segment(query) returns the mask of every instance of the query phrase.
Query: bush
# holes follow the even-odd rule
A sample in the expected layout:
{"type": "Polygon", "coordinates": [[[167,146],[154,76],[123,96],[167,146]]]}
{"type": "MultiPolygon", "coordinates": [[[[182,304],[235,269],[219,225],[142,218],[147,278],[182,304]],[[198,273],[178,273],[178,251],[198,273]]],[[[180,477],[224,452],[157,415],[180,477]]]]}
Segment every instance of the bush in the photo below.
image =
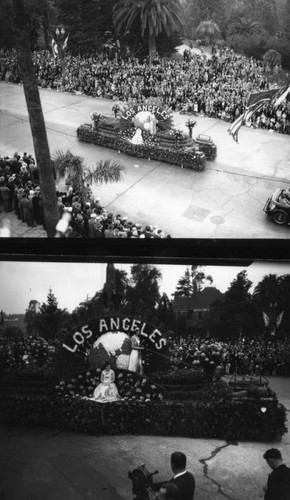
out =
{"type": "Polygon", "coordinates": [[[178,384],[185,385],[187,384],[192,385],[196,384],[197,385],[205,385],[206,379],[204,372],[200,369],[196,369],[192,368],[188,369],[184,369],[178,369],[174,371],[170,372],[165,372],[155,373],[152,377],[156,382],[166,384],[166,385],[173,384],[178,384]]]}
{"type": "Polygon", "coordinates": [[[12,397],[2,398],[0,402],[0,421],[4,423],[30,425],[43,425],[56,428],[88,433],[95,435],[124,434],[171,436],[179,436],[195,438],[212,438],[230,441],[247,440],[267,442],[280,440],[287,430],[285,426],[286,414],[286,409],[275,400],[269,398],[263,402],[254,400],[242,401],[231,399],[219,399],[212,401],[198,401],[194,402],[182,401],[126,402],[122,401],[114,403],[101,404],[91,401],[67,396],[63,398],[55,397],[50,398],[12,397]],[[266,413],[261,412],[261,404],[266,408],[266,413]]]}
{"type": "Polygon", "coordinates": [[[101,146],[103,146],[117,150],[131,156],[142,158],[147,158],[180,166],[197,171],[202,171],[205,167],[205,155],[200,152],[186,152],[177,150],[161,148],[153,144],[151,145],[142,145],[136,146],[119,136],[111,137],[100,134],[89,125],[81,125],[77,130],[77,136],[80,140],[101,146]]]}

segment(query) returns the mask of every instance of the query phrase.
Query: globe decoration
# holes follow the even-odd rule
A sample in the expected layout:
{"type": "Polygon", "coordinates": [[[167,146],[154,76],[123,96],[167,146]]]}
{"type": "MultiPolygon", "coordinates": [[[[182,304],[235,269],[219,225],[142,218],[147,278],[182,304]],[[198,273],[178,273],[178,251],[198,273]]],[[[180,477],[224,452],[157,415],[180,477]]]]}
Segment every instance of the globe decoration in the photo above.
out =
{"type": "Polygon", "coordinates": [[[156,135],[156,125],[158,121],[155,115],[149,111],[139,111],[135,116],[133,120],[134,125],[136,129],[140,129],[148,132],[152,135],[156,135]]]}
{"type": "Polygon", "coordinates": [[[128,369],[131,349],[131,343],[130,338],[125,332],[107,332],[99,337],[93,345],[92,349],[91,349],[89,358],[91,367],[95,369],[103,369],[106,362],[110,362],[112,369],[128,369]]]}

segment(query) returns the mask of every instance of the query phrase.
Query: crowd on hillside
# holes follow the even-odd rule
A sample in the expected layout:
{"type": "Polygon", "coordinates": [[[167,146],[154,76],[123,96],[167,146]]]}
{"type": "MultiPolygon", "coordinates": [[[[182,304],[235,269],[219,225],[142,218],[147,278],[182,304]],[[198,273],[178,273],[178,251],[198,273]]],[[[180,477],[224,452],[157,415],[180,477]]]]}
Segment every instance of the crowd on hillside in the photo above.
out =
{"type": "MultiPolygon", "coordinates": [[[[223,354],[223,372],[228,375],[236,373],[239,375],[290,375],[290,344],[285,344],[285,341],[279,340],[273,342],[263,339],[246,339],[242,340],[225,342],[219,342],[221,346],[223,354]]],[[[183,337],[171,338],[168,343],[171,360],[174,366],[179,368],[183,368],[187,365],[193,365],[196,358],[196,353],[201,347],[206,339],[199,338],[183,337]]],[[[211,341],[216,342],[216,338],[211,341]]]]}
{"type": "MultiPolygon", "coordinates": [[[[34,52],[34,63],[39,86],[56,90],[77,93],[97,97],[110,98],[135,102],[141,102],[150,97],[159,98],[174,111],[198,114],[198,113],[232,122],[244,111],[248,92],[267,90],[269,86],[266,74],[266,68],[263,62],[237,54],[226,46],[215,48],[211,58],[187,51],[183,59],[175,60],[156,58],[152,63],[134,58],[124,60],[110,59],[104,56],[96,56],[86,57],[67,54],[64,75],[60,66],[50,53],[45,51],[34,52]]],[[[290,133],[290,102],[286,101],[276,109],[266,104],[253,119],[252,126],[285,133],[290,133]]],[[[0,79],[14,83],[21,83],[21,77],[17,61],[17,56],[14,50],[0,49],[0,79]]]]}
{"type": "MultiPolygon", "coordinates": [[[[64,213],[68,214],[66,218],[68,223],[58,235],[65,237],[73,238],[160,238],[171,237],[156,226],[149,225],[145,226],[137,222],[130,221],[127,217],[109,212],[101,205],[100,200],[94,197],[90,186],[86,186],[81,192],[75,190],[70,186],[61,192],[56,185],[56,190],[60,219],[64,218],[64,213]]],[[[39,181],[39,173],[34,158],[25,152],[22,156],[16,152],[12,157],[0,156],[0,213],[14,211],[19,220],[31,227],[42,225],[45,230],[43,205],[39,181]]]]}

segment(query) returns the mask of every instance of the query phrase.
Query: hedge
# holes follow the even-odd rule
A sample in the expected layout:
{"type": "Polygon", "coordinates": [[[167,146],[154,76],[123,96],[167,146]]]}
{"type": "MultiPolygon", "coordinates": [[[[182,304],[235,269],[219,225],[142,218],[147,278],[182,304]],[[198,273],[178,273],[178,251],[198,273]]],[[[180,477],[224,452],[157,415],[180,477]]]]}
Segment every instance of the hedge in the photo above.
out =
{"type": "Polygon", "coordinates": [[[136,146],[119,136],[113,137],[105,136],[100,133],[87,124],[84,124],[77,128],[77,137],[82,141],[117,150],[128,155],[143,158],[148,158],[159,161],[181,166],[185,168],[197,171],[203,171],[205,167],[205,155],[200,152],[187,152],[164,148],[152,145],[145,145],[145,144],[136,146]]]}
{"type": "Polygon", "coordinates": [[[110,435],[121,434],[175,436],[197,438],[210,438],[221,439],[229,441],[246,440],[268,442],[281,440],[282,435],[288,431],[285,426],[286,416],[286,410],[277,400],[268,398],[262,399],[241,400],[228,398],[220,399],[213,401],[175,401],[127,402],[123,401],[112,403],[102,404],[78,398],[58,397],[45,398],[5,396],[0,399],[0,419],[2,423],[30,425],[40,425],[72,431],[88,433],[94,435],[110,435]],[[268,410],[264,413],[260,410],[263,406],[268,410]]]}

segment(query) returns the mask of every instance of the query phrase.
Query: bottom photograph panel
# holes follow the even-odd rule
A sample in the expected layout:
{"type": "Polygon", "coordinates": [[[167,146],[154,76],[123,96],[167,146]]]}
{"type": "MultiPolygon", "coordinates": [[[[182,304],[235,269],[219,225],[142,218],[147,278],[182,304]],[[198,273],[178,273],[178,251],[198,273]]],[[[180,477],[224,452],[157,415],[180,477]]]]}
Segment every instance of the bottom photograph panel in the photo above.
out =
{"type": "Polygon", "coordinates": [[[190,265],[106,262],[102,263],[22,262],[9,261],[0,263],[0,423],[1,451],[0,499],[68,499],[204,500],[223,497],[235,500],[264,499],[287,500],[290,489],[290,443],[287,418],[290,408],[290,262],[256,261],[249,265],[204,265],[204,261],[190,265]]]}

